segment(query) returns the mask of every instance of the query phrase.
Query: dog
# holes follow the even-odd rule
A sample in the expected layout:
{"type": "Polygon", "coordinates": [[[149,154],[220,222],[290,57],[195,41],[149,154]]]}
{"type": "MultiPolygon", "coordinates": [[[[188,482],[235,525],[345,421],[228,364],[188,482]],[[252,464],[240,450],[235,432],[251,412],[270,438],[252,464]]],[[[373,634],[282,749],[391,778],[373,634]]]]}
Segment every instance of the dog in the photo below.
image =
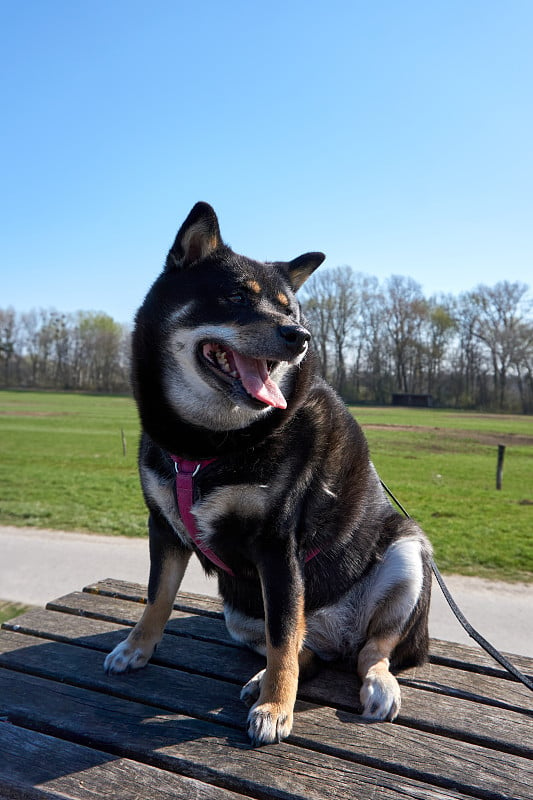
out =
{"type": "Polygon", "coordinates": [[[240,696],[250,707],[246,727],[253,746],[281,741],[291,733],[298,682],[313,674],[323,659],[352,658],[361,681],[360,696],[363,716],[375,720],[394,720],[401,707],[400,687],[391,671],[422,663],[427,657],[432,548],[419,525],[392,509],[371,461],[363,431],[336,394],[323,379],[296,293],[326,256],[313,251],[288,262],[259,262],[235,253],[222,241],[217,216],[209,204],[197,203],[179,230],[164,267],[136,315],[132,346],[132,384],[142,426],[139,454],[140,479],[149,514],[150,574],[146,609],[128,637],[107,656],[104,667],[110,675],[144,667],[161,639],[190,556],[195,552],[207,574],[217,574],[228,632],[239,642],[266,656],[266,667],[245,685],[240,696]]]}

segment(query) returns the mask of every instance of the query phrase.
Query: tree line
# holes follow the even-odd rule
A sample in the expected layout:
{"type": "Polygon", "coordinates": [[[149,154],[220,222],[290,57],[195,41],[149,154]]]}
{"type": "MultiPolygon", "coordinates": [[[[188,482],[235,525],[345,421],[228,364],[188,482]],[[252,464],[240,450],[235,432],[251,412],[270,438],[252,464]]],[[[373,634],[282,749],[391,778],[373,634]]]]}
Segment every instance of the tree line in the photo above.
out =
{"type": "Polygon", "coordinates": [[[0,309],[0,386],[10,387],[111,392],[129,391],[129,366],[130,332],[129,327],[116,323],[108,314],[82,311],[72,314],[42,309],[19,313],[12,308],[0,309]]]}
{"type": "Polygon", "coordinates": [[[314,333],[324,375],[348,402],[378,404],[389,404],[393,393],[431,395],[434,405],[463,408],[533,413],[533,303],[527,285],[519,282],[501,281],[492,286],[481,285],[457,296],[447,294],[425,297],[420,284],[408,277],[394,275],[381,283],[375,277],[360,273],[347,266],[315,274],[303,287],[304,311],[314,333]]]}
{"type": "MultiPolygon", "coordinates": [[[[492,286],[481,285],[457,296],[447,294],[425,297],[420,285],[411,278],[393,275],[383,282],[345,266],[316,273],[301,289],[304,313],[312,330],[324,375],[348,403],[389,404],[393,393],[431,395],[434,405],[463,408],[533,413],[533,302],[526,284],[504,280],[492,286]]],[[[131,330],[104,313],[84,312],[69,314],[43,309],[21,313],[9,308],[0,310],[0,386],[118,392],[129,391],[129,357],[131,330]]]]}

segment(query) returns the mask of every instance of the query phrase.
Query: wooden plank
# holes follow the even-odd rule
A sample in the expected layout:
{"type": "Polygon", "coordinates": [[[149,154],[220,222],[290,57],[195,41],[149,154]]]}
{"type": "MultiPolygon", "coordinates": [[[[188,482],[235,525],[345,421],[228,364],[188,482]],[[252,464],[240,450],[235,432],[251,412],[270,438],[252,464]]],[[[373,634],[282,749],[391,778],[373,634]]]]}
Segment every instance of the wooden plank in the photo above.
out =
{"type": "MultiPolygon", "coordinates": [[[[51,610],[116,622],[119,624],[133,626],[141,617],[145,607],[134,601],[79,592],[75,592],[48,603],[46,609],[51,610]]],[[[228,633],[222,617],[211,617],[197,614],[193,611],[173,610],[167,628],[171,631],[176,623],[180,623],[179,627],[182,634],[187,636],[187,625],[194,631],[194,637],[216,642],[220,642],[236,647],[240,647],[228,633]]]]}
{"type": "MultiPolygon", "coordinates": [[[[531,726],[528,720],[528,714],[499,707],[492,708],[461,698],[442,696],[427,692],[423,692],[406,685],[403,689],[403,708],[398,723],[485,745],[527,755],[533,745],[531,726]]],[[[179,666],[190,672],[202,671],[214,678],[222,677],[241,685],[265,663],[252,653],[197,642],[194,647],[176,647],[175,637],[164,636],[152,663],[179,666]]],[[[358,689],[354,676],[326,673],[301,686],[300,697],[331,705],[353,712],[358,712],[358,689]]],[[[80,618],[66,616],[65,623],[69,623],[68,636],[75,643],[80,643],[80,618]]],[[[111,650],[119,638],[114,631],[109,645],[104,638],[106,634],[97,634],[100,638],[92,643],[106,651],[111,650]]],[[[180,685],[174,690],[181,695],[186,689],[180,685]]],[[[178,680],[176,671],[173,679],[178,680]]],[[[66,624],[62,633],[67,632],[66,624]]]]}
{"type": "Polygon", "coordinates": [[[18,781],[4,781],[0,774],[0,796],[1,800],[73,800],[62,793],[42,790],[34,787],[29,787],[25,784],[18,781]]]}
{"type": "MultiPolygon", "coordinates": [[[[471,671],[480,671],[484,673],[500,676],[511,681],[516,680],[477,645],[469,646],[436,639],[431,639],[430,658],[435,663],[446,665],[471,671]]],[[[147,589],[143,585],[109,578],[86,587],[83,591],[98,594],[106,594],[111,597],[119,597],[145,603],[147,598],[147,589]]],[[[175,608],[200,614],[208,614],[216,616],[222,616],[222,603],[218,599],[190,593],[179,592],[176,599],[175,608]]],[[[505,652],[504,654],[523,672],[533,677],[533,659],[521,655],[505,652]]]]}
{"type": "MultiPolygon", "coordinates": [[[[479,672],[491,675],[495,675],[514,682],[515,678],[505,670],[479,646],[469,646],[431,638],[430,648],[431,660],[435,663],[456,667],[473,672],[479,672]]],[[[533,678],[533,659],[519,654],[504,652],[503,654],[519,669],[525,674],[533,678]]]]}
{"type": "MultiPolygon", "coordinates": [[[[325,796],[342,800],[398,800],[407,796],[416,800],[465,800],[468,795],[451,788],[431,786],[415,780],[297,747],[287,743],[252,749],[243,733],[224,726],[163,712],[158,708],[7,670],[0,669],[0,694],[3,713],[15,724],[39,728],[49,736],[74,740],[78,745],[94,747],[112,757],[150,763],[153,767],[215,785],[255,798],[289,800],[322,800],[325,796]]],[[[512,796],[506,789],[503,793],[491,794],[492,800],[509,800],[512,796]]]]}
{"type": "MultiPolygon", "coordinates": [[[[499,750],[510,749],[525,750],[519,737],[526,734],[525,727],[516,714],[512,741],[487,741],[495,750],[395,724],[379,723],[370,724],[348,711],[298,702],[294,732],[290,740],[302,747],[421,781],[463,792],[474,787],[476,791],[491,791],[506,798],[508,786],[516,790],[516,797],[525,797],[526,786],[533,784],[531,762],[515,755],[504,756],[499,750]]],[[[0,637],[0,665],[46,677],[61,676],[61,680],[89,689],[112,693],[115,699],[129,698],[132,702],[156,705],[165,711],[196,717],[201,720],[234,727],[239,735],[244,737],[245,710],[238,699],[239,686],[151,665],[140,674],[117,676],[108,680],[101,670],[101,654],[81,648],[6,632],[0,637]]]]}
{"type": "MultiPolygon", "coordinates": [[[[153,658],[152,663],[179,668],[208,676],[218,677],[241,684],[247,681],[251,676],[264,667],[265,659],[244,647],[228,646],[221,644],[217,646],[212,642],[201,639],[195,639],[191,647],[191,633],[188,625],[185,635],[181,636],[177,627],[170,625],[153,658]]],[[[99,617],[93,618],[86,616],[78,617],[49,610],[34,609],[5,624],[4,629],[61,642],[69,643],[98,650],[104,654],[109,652],[129,634],[129,627],[104,620],[99,617]]]]}
{"type": "MultiPolygon", "coordinates": [[[[135,604],[93,595],[82,596],[77,592],[54,604],[74,615],[81,604],[83,616],[70,618],[52,611],[33,610],[6,624],[5,628],[60,641],[68,641],[108,652],[127,635],[128,629],[123,626],[118,630],[113,622],[101,622],[112,617],[112,608],[107,604],[116,602],[119,607],[117,618],[121,625],[130,624],[127,607],[135,604]]],[[[196,641],[194,647],[184,646],[183,637],[194,636],[196,628],[191,627],[190,618],[186,615],[173,620],[167,627],[167,633],[154,656],[154,662],[242,683],[264,666],[264,659],[244,648],[235,653],[234,642],[231,648],[223,646],[214,651],[204,618],[193,617],[206,637],[196,641]]],[[[483,675],[473,677],[471,673],[431,664],[399,673],[399,678],[402,685],[466,699],[516,711],[533,710],[533,695],[521,684],[483,675]]],[[[324,667],[318,677],[302,685],[299,696],[310,701],[343,707],[345,703],[347,679],[353,688],[352,694],[354,699],[359,688],[353,667],[349,678],[331,667],[324,667]]],[[[207,619],[208,626],[213,625],[213,620],[207,619]]],[[[430,699],[430,704],[434,706],[434,699],[430,699]]]]}
{"type": "Polygon", "coordinates": [[[402,671],[398,676],[401,685],[470,700],[488,705],[529,714],[533,717],[533,694],[523,684],[513,681],[504,681],[499,676],[487,675],[479,672],[474,675],[470,672],[429,662],[422,666],[402,671]]]}
{"type": "Polygon", "coordinates": [[[160,800],[174,800],[178,797],[190,798],[196,800],[243,800],[243,795],[154,767],[116,756],[34,731],[0,722],[0,738],[2,750],[0,765],[0,796],[10,787],[20,795],[37,790],[52,796],[74,798],[78,800],[92,800],[96,797],[111,797],[115,800],[128,800],[139,797],[156,797],[160,800]]]}
{"type": "MultiPolygon", "coordinates": [[[[516,709],[524,708],[533,710],[533,696],[529,690],[517,681],[501,681],[497,676],[477,677],[474,682],[470,671],[451,669],[430,663],[414,672],[408,671],[400,673],[400,681],[443,694],[451,694],[455,696],[465,696],[490,705],[497,705],[503,708],[516,709]]],[[[99,619],[104,619],[124,625],[134,625],[140,615],[140,606],[134,602],[122,600],[113,600],[107,596],[99,596],[95,594],[73,593],[49,604],[48,608],[69,613],[86,615],[99,619]]],[[[174,611],[166,632],[237,646],[228,633],[222,620],[216,620],[191,613],[174,611]]],[[[322,695],[318,698],[322,703],[326,698],[322,695]]],[[[355,672],[352,665],[351,672],[355,672]]]]}
{"type": "MultiPolygon", "coordinates": [[[[84,592],[106,595],[111,597],[125,599],[143,603],[147,603],[147,587],[136,583],[109,578],[84,587],[84,592]]],[[[222,617],[223,606],[220,599],[189,592],[179,592],[176,598],[175,608],[179,610],[183,605],[184,610],[192,611],[196,613],[218,617],[222,617]]]]}

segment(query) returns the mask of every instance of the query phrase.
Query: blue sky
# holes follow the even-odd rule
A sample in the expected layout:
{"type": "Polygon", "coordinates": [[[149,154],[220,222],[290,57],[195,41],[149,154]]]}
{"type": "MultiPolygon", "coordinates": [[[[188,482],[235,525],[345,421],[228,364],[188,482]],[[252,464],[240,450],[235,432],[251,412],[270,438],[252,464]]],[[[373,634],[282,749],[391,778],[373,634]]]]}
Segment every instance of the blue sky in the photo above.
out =
{"type": "Polygon", "coordinates": [[[179,226],[196,200],[208,200],[217,210],[224,239],[238,251],[259,259],[289,259],[309,250],[324,250],[328,266],[346,264],[382,279],[392,274],[409,275],[421,283],[425,293],[458,292],[505,279],[533,283],[533,3],[529,0],[395,0],[323,0],[246,0],[167,1],[103,0],[0,0],[1,162],[0,307],[102,310],[127,323],[159,271],[179,226]]]}

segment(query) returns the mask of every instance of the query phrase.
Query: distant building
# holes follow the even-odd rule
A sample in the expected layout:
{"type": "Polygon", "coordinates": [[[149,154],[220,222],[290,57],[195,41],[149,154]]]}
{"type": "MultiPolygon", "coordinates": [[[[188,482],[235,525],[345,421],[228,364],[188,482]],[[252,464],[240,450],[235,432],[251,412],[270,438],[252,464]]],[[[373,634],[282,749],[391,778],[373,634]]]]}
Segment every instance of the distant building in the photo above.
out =
{"type": "Polygon", "coordinates": [[[433,398],[431,394],[396,393],[392,393],[392,406],[399,406],[422,407],[433,407],[433,398]]]}

